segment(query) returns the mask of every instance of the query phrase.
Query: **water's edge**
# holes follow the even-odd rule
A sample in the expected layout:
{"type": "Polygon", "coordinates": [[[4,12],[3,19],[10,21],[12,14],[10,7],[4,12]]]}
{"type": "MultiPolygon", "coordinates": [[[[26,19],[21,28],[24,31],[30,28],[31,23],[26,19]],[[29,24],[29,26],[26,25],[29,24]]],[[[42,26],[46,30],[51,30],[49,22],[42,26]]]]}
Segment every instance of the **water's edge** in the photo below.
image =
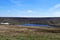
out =
{"type": "Polygon", "coordinates": [[[53,28],[53,26],[50,26],[46,24],[20,24],[20,26],[35,26],[44,27],[53,28]]]}

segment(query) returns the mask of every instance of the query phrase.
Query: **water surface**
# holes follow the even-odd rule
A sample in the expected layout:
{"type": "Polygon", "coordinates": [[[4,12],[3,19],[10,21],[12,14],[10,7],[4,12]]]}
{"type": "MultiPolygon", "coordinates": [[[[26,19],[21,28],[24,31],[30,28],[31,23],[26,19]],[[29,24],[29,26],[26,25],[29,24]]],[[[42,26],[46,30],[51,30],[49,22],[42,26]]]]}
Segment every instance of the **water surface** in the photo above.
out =
{"type": "Polygon", "coordinates": [[[26,26],[36,26],[43,27],[47,27],[52,28],[54,26],[50,26],[46,24],[21,24],[19,25],[26,26]]]}

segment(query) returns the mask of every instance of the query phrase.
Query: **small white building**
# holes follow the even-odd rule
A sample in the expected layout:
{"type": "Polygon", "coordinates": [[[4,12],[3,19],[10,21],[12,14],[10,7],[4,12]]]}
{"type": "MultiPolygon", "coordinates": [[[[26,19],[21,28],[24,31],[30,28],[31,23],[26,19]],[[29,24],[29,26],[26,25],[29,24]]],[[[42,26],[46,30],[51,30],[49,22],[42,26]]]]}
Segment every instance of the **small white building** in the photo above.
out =
{"type": "Polygon", "coordinates": [[[0,24],[9,25],[11,23],[0,23],[0,24]]]}

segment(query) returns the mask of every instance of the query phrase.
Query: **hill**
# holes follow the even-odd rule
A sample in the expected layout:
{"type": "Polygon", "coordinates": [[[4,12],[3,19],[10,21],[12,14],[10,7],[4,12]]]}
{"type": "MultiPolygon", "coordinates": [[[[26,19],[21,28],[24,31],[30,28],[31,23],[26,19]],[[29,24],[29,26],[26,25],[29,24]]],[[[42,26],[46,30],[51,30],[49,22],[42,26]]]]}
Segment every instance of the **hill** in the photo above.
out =
{"type": "Polygon", "coordinates": [[[14,24],[18,25],[16,24],[27,24],[25,23],[30,24],[30,23],[37,24],[45,24],[53,26],[55,26],[59,27],[60,25],[60,17],[48,17],[42,18],[38,18],[26,17],[0,17],[0,23],[4,23],[8,22],[8,23],[16,25],[14,24]]]}

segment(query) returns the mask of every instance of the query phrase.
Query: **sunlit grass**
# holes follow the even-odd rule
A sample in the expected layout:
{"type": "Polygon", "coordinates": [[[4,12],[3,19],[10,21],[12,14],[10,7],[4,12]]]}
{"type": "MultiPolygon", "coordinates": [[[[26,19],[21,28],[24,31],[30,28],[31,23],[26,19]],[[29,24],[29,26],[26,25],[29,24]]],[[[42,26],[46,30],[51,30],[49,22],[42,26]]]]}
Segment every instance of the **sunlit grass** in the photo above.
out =
{"type": "Polygon", "coordinates": [[[21,27],[13,26],[15,27],[11,26],[2,26],[1,24],[0,29],[0,40],[60,40],[60,33],[55,33],[42,31],[40,32],[41,29],[32,27],[21,27]]]}
{"type": "Polygon", "coordinates": [[[36,34],[31,34],[33,33],[29,34],[31,33],[27,34],[23,34],[19,33],[21,34],[15,34],[17,35],[13,34],[14,35],[8,34],[3,34],[5,33],[1,34],[0,35],[0,40],[60,40],[60,33],[46,33],[36,34]]]}

